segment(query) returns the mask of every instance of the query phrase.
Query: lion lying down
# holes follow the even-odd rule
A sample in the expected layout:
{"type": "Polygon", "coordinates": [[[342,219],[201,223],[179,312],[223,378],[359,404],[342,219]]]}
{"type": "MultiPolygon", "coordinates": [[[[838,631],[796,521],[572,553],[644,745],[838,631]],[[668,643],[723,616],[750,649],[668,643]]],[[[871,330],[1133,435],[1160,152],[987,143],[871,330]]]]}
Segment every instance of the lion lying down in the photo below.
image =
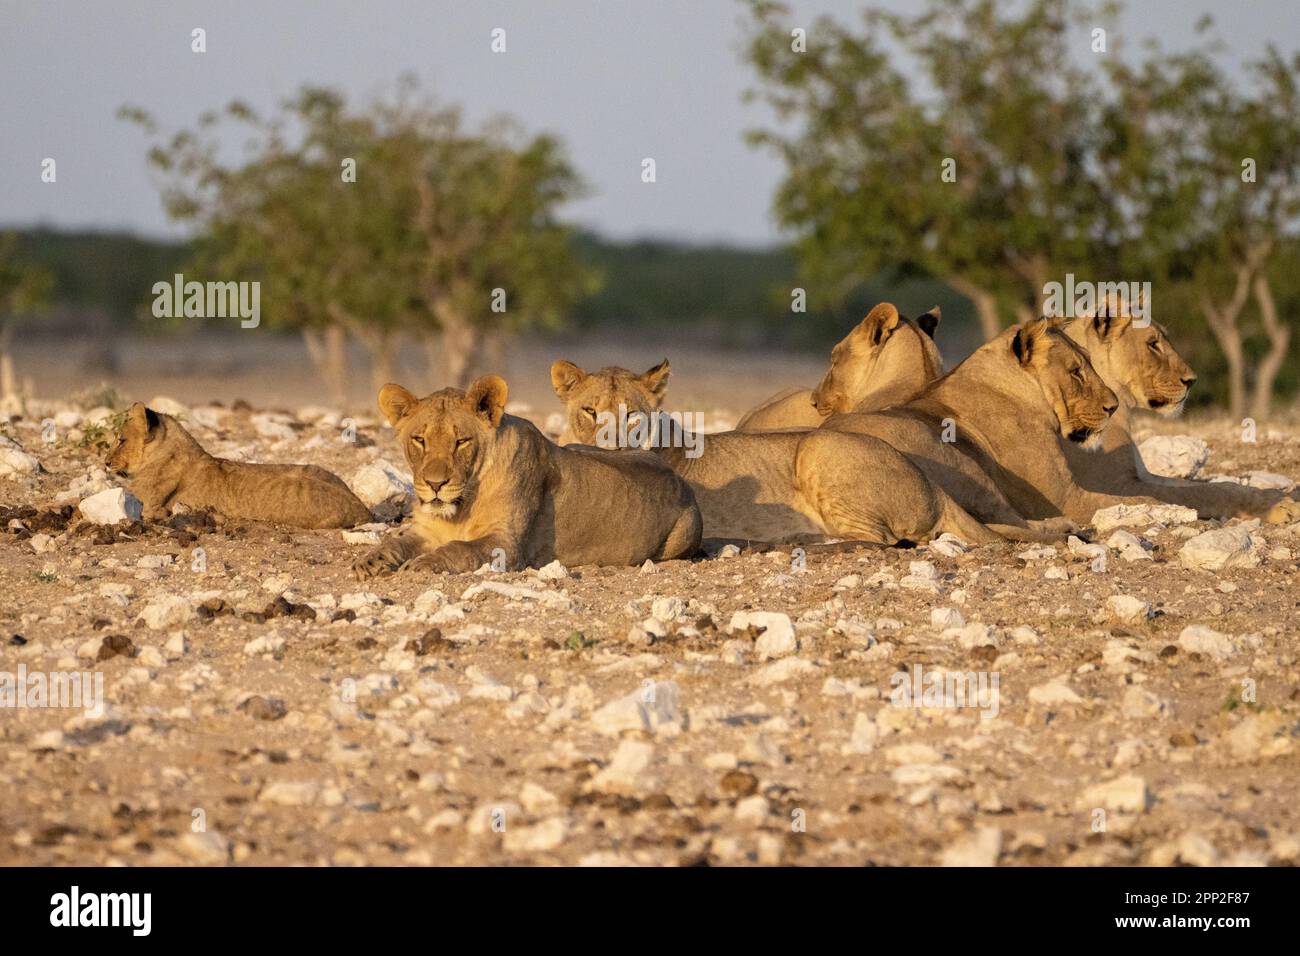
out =
{"type": "Polygon", "coordinates": [[[108,467],[128,481],[129,490],[142,502],[146,518],[164,518],[172,505],[181,504],[195,509],[210,508],[230,518],[262,521],[305,528],[345,528],[372,521],[370,512],[341,479],[325,469],[309,465],[253,464],[212,457],[172,416],[160,414],[137,402],[133,404],[107,461],[108,467]]]}
{"type": "MultiPolygon", "coordinates": [[[[891,545],[906,541],[926,542],[948,531],[972,543],[997,542],[1003,537],[979,523],[915,465],[882,440],[818,428],[781,431],[723,432],[677,446],[662,446],[656,450],[691,486],[703,517],[706,539],[774,542],[807,542],[828,536],[891,545]],[[699,457],[688,455],[683,447],[702,447],[699,457]]],[[[907,398],[938,373],[937,352],[935,362],[921,361],[926,349],[933,349],[930,333],[886,303],[876,307],[849,337],[856,340],[852,361],[833,366],[820,390],[837,393],[891,394],[907,398]],[[839,378],[852,365],[852,382],[839,378]]],[[[620,368],[589,375],[568,361],[558,361],[551,370],[555,392],[565,404],[566,428],[560,442],[612,440],[613,429],[599,429],[599,415],[656,412],[660,407],[668,372],[667,362],[655,367],[653,384],[620,368]]]]}
{"type": "Polygon", "coordinates": [[[447,387],[420,400],[400,385],[386,384],[378,395],[380,408],[397,431],[420,503],[410,524],[355,562],[352,569],[362,579],[395,571],[472,572],[485,563],[511,570],[540,566],[557,559],[568,566],[640,564],[647,559],[665,560],[689,556],[699,547],[702,521],[689,486],[653,454],[642,452],[617,453],[589,447],[562,448],[553,444],[531,423],[504,413],[508,385],[491,374],[477,379],[467,391],[447,387]]]}

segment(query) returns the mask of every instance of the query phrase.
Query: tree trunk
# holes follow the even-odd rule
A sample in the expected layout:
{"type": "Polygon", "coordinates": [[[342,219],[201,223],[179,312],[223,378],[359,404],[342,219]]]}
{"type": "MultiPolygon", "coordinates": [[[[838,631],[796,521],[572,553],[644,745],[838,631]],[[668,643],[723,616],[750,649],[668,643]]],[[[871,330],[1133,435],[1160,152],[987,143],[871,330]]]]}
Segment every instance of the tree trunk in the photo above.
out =
{"type": "Polygon", "coordinates": [[[0,322],[0,397],[7,398],[16,395],[18,390],[11,350],[12,326],[10,322],[0,322]]]}
{"type": "Polygon", "coordinates": [[[975,307],[984,341],[990,341],[1001,332],[1001,321],[995,297],[988,291],[964,279],[956,277],[950,277],[945,280],[948,285],[971,301],[975,307]]]}
{"type": "MultiPolygon", "coordinates": [[[[480,356],[483,339],[481,330],[450,305],[442,303],[435,305],[435,313],[441,333],[436,345],[426,346],[426,354],[432,359],[437,351],[441,352],[445,382],[448,386],[463,388],[469,384],[470,377],[480,356]]],[[[435,368],[430,366],[430,374],[436,376],[435,368]]]]}
{"type": "Polygon", "coordinates": [[[1262,272],[1255,277],[1253,285],[1254,296],[1259,307],[1263,326],[1270,343],[1270,348],[1258,367],[1251,406],[1251,414],[1258,421],[1266,419],[1269,415],[1276,379],[1286,359],[1290,343],[1291,329],[1280,320],[1268,278],[1262,272]]]}
{"type": "Polygon", "coordinates": [[[1224,355],[1228,370],[1229,398],[1229,411],[1234,420],[1243,417],[1246,409],[1245,356],[1239,319],[1249,297],[1252,282],[1259,266],[1261,249],[1252,249],[1235,268],[1236,278],[1233,292],[1228,301],[1221,306],[1215,303],[1208,294],[1202,294],[1200,302],[1202,312],[1224,355]]]}
{"type": "Polygon", "coordinates": [[[347,387],[348,382],[346,346],[347,342],[347,332],[341,325],[331,325],[322,330],[304,326],[301,333],[314,368],[324,381],[332,403],[342,409],[348,400],[347,387]]]}

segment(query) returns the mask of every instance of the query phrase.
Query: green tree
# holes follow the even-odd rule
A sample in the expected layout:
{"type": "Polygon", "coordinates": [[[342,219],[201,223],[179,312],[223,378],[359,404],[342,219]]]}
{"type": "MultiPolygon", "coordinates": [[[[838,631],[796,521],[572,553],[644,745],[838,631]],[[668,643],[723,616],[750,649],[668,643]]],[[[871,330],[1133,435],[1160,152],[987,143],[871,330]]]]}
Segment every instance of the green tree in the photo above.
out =
{"type": "Polygon", "coordinates": [[[751,133],[752,142],[776,149],[788,168],[774,202],[778,221],[793,231],[803,268],[826,297],[835,298],[887,265],[921,271],[942,279],[973,300],[985,338],[995,336],[1007,315],[1022,319],[1038,313],[1044,284],[1054,276],[1093,261],[1109,212],[1088,163],[1099,113],[1096,78],[1071,55],[1070,21],[1090,22],[1095,8],[1060,0],[1037,0],[1013,9],[995,0],[933,0],[920,15],[902,15],[868,8],[857,31],[824,16],[809,29],[805,51],[792,49],[790,11],[768,0],[750,0],[755,22],[747,53],[763,84],[751,97],[764,99],[775,110],[778,126],[751,133]],[[892,38],[913,64],[904,70],[881,48],[878,37],[892,38]]]}
{"type": "Polygon", "coordinates": [[[18,323],[25,317],[42,311],[47,304],[53,279],[48,271],[19,259],[16,253],[17,237],[12,233],[0,234],[0,397],[9,398],[17,394],[18,389],[12,356],[12,339],[18,323]]]}
{"type": "MultiPolygon", "coordinates": [[[[1293,267],[1285,258],[1300,208],[1300,104],[1297,97],[1300,55],[1288,61],[1271,48],[1248,67],[1253,86],[1244,90],[1229,80],[1214,56],[1220,45],[1212,41],[1174,56],[1151,44],[1149,58],[1135,67],[1118,59],[1110,68],[1116,94],[1105,119],[1101,155],[1107,188],[1124,214],[1116,244],[1127,269],[1140,270],[1157,281],[1166,306],[1175,302],[1200,315],[1213,337],[1226,373],[1226,396],[1230,414],[1266,417],[1290,348],[1292,329],[1277,304],[1274,290],[1279,274],[1293,267]]],[[[1204,33],[1211,25],[1207,17],[1200,26],[1204,33]]]]}
{"type": "MultiPolygon", "coordinates": [[[[421,342],[434,383],[464,384],[490,337],[525,327],[558,324],[573,302],[593,286],[593,278],[572,256],[570,230],[556,220],[557,208],[580,193],[582,185],[554,138],[525,136],[508,120],[494,120],[479,131],[466,130],[457,110],[435,106],[405,79],[392,97],[355,111],[334,91],[308,86],[266,119],[239,102],[200,117],[195,130],[182,130],[150,149],[150,163],[163,177],[163,201],[173,218],[192,224],[201,238],[201,262],[223,274],[261,281],[271,324],[300,329],[313,359],[337,395],[343,390],[343,335],[358,339],[368,350],[376,383],[392,378],[394,357],[404,336],[413,335],[421,342]],[[233,161],[221,150],[221,121],[236,122],[245,136],[246,156],[233,161]]],[[[158,135],[148,114],[129,108],[123,113],[158,135]]]]}

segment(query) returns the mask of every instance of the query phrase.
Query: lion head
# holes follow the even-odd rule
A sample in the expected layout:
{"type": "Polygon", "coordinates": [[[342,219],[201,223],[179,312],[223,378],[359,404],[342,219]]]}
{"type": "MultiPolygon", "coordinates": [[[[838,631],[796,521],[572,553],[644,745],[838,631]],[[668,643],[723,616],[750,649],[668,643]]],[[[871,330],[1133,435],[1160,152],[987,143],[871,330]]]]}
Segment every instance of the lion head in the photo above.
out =
{"type": "Polygon", "coordinates": [[[1151,409],[1161,415],[1171,416],[1179,413],[1197,376],[1173,347],[1164,328],[1151,321],[1143,327],[1136,325],[1126,309],[1103,309],[1088,321],[1088,343],[1096,366],[1110,387],[1129,398],[1133,406],[1151,409]]]}
{"type": "Polygon", "coordinates": [[[148,408],[142,403],[136,402],[129,409],[106,458],[106,467],[119,477],[128,479],[138,476],[147,468],[155,470],[166,466],[174,459],[187,460],[202,452],[193,439],[174,419],[148,408]]]}
{"type": "Polygon", "coordinates": [[[1019,369],[1030,376],[1055,414],[1061,436],[1090,448],[1097,447],[1101,434],[1118,405],[1118,399],[1091,364],[1088,353],[1065,334],[1059,325],[1048,319],[1039,319],[1022,324],[1010,337],[1011,353],[1019,369]]]}
{"type": "Polygon", "coordinates": [[[505,381],[493,374],[476,379],[466,391],[448,387],[419,400],[401,385],[387,384],[380,390],[378,401],[381,411],[396,429],[399,443],[411,469],[414,487],[422,512],[447,520],[453,519],[472,503],[483,466],[488,460],[498,434],[508,393],[505,381]]]}
{"type": "Polygon", "coordinates": [[[851,411],[870,394],[884,387],[895,388],[913,379],[914,391],[918,391],[939,375],[943,363],[932,338],[941,316],[938,306],[914,321],[902,316],[891,303],[880,303],[832,349],[830,367],[821,382],[812,392],[812,403],[822,416],[851,411]]]}
{"type": "Polygon", "coordinates": [[[572,362],[560,360],[552,364],[551,377],[554,390],[565,406],[565,424],[558,441],[559,445],[574,444],[612,445],[607,437],[616,433],[617,426],[638,416],[648,418],[660,409],[671,370],[668,359],[640,374],[618,367],[608,367],[589,374],[572,362]],[[604,426],[609,424],[616,425],[615,430],[604,426]]]}

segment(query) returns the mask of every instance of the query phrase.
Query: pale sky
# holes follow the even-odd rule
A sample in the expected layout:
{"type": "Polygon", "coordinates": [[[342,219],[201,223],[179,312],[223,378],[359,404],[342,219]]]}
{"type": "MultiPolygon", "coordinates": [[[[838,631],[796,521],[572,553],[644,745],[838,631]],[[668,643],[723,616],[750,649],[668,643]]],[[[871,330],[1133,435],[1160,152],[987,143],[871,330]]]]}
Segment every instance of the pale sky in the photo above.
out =
{"type": "MultiPolygon", "coordinates": [[[[766,120],[762,107],[740,101],[754,74],[740,57],[742,7],[733,0],[354,0],[61,0],[0,0],[0,227],[41,223],[68,228],[124,228],[147,235],[173,235],[145,166],[146,139],[140,129],[115,119],[116,108],[127,102],[151,110],[166,128],[192,124],[199,113],[238,97],[266,110],[307,82],[338,87],[355,102],[391,88],[399,73],[411,71],[442,101],[461,104],[475,122],[502,112],[513,114],[529,130],[558,134],[594,193],[565,210],[565,218],[614,238],[650,237],[765,245],[779,238],[768,212],[782,169],[775,157],[744,145],[743,131],[766,120]],[[58,183],[40,183],[40,163],[45,156],[57,159],[58,183]],[[640,161],[648,156],[656,159],[658,183],[640,183],[640,161]],[[197,26],[207,30],[207,53],[191,53],[189,33],[197,26]],[[506,29],[507,53],[490,52],[490,32],[497,27],[506,29]]],[[[1168,47],[1187,45],[1201,13],[1214,13],[1234,59],[1254,56],[1270,40],[1289,52],[1300,46],[1300,4],[1292,0],[1135,0],[1120,23],[1108,25],[1113,38],[1157,34],[1168,47]]],[[[829,11],[855,19],[861,5],[847,0],[793,0],[792,26],[810,25],[816,14],[829,11]]],[[[907,0],[887,0],[889,8],[907,8],[907,0]]]]}

